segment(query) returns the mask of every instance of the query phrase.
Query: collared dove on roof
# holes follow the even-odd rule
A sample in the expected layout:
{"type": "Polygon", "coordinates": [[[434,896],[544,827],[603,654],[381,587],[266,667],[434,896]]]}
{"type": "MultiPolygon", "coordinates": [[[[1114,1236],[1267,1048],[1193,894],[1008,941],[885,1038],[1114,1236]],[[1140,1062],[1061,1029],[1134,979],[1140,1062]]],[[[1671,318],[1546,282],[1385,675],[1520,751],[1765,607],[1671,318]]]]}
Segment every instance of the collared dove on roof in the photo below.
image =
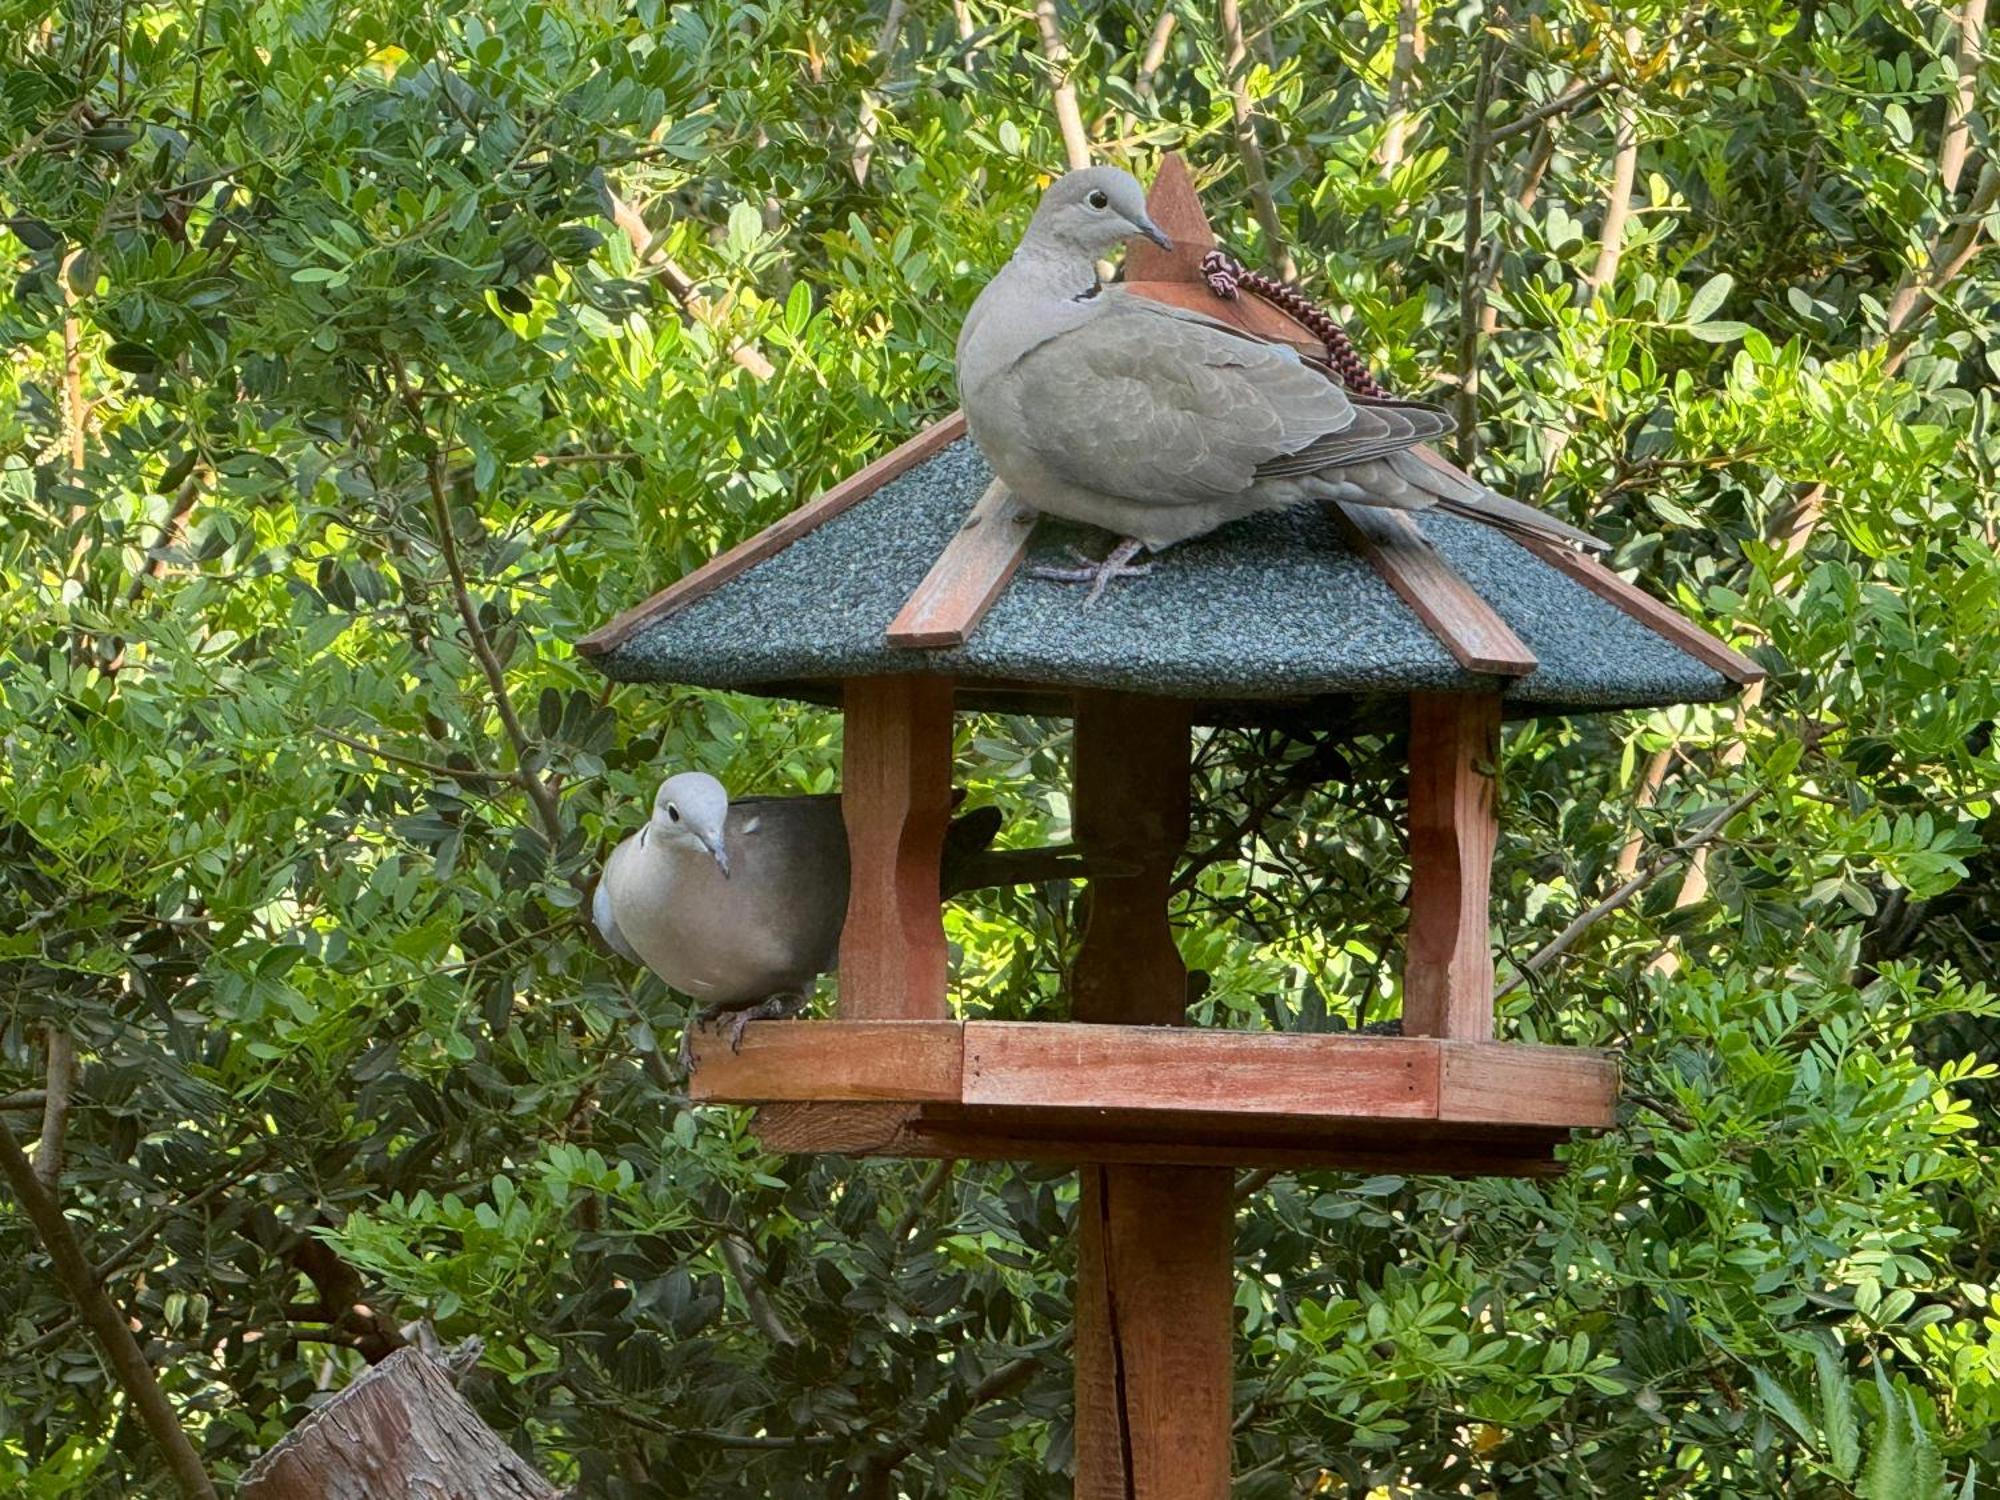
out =
{"type": "Polygon", "coordinates": [[[959,386],[970,433],[1000,480],[1034,508],[1116,532],[1123,540],[1105,562],[1046,573],[1093,583],[1092,600],[1110,577],[1142,570],[1129,562],[1141,548],[1157,551],[1249,514],[1313,500],[1343,500],[1410,510],[1440,508],[1500,527],[1600,548],[1598,539],[1428,462],[1411,450],[1454,429],[1450,416],[1433,406],[1358,396],[1286,345],[1267,342],[1234,326],[1097,280],[1095,261],[1135,234],[1171,246],[1148,215],[1141,185],[1122,169],[1098,167],[1071,171],[1050,186],[1012,259],[982,292],[964,322],[957,346],[959,386]]]}
{"type": "MultiPolygon", "coordinates": [[[[818,976],[834,968],[848,899],[849,852],[839,796],[761,796],[731,801],[720,781],[705,773],[685,771],[662,782],[648,823],[613,849],[593,897],[593,920],[608,947],[702,1004],[679,1049],[683,1068],[692,1068],[691,1029],[730,1014],[729,1041],[738,1048],[749,1021],[789,1017],[805,1007],[818,976]]],[[[945,836],[943,888],[958,889],[1000,827],[999,809],[983,807],[955,818],[945,836]]]]}

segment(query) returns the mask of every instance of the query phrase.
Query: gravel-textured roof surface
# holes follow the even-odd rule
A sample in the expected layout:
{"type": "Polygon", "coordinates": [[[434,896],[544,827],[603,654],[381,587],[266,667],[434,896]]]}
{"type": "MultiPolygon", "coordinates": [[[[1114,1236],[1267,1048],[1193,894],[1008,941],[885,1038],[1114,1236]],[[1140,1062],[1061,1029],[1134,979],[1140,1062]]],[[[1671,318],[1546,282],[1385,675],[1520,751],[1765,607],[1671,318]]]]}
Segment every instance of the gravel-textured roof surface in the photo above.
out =
{"type": "MultiPolygon", "coordinates": [[[[1114,688],[1236,704],[1223,718],[1246,718],[1242,700],[1347,697],[1487,687],[1493,680],[1465,672],[1318,508],[1304,507],[1248,518],[1160,554],[1147,577],[1115,581],[1099,604],[1085,611],[1080,588],[1018,574],[964,647],[927,651],[892,650],[883,641],[886,627],[945,546],[991,477],[971,442],[962,439],[739,577],[664,618],[648,622],[596,663],[614,679],[786,692],[843,677],[929,669],[976,681],[1114,688]]],[[[1427,515],[1418,522],[1434,544],[1536,654],[1540,668],[1505,689],[1513,711],[1600,709],[1720,699],[1733,691],[1727,680],[1490,528],[1454,517],[1427,515]]],[[[1066,562],[1066,545],[1101,556],[1109,536],[1045,517],[1035,533],[1028,562],[1066,562]]]]}

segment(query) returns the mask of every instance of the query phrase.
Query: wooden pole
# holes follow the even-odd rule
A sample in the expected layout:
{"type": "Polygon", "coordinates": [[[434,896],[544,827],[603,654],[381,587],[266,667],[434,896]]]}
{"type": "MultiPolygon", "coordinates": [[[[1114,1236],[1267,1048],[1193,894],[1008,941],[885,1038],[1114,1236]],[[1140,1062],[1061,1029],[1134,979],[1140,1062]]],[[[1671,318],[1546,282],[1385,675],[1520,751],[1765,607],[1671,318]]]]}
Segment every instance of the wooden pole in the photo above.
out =
{"type": "MultiPolygon", "coordinates": [[[[1233,1179],[1228,1169],[1089,1164],[1082,1167],[1075,1284],[1076,1500],[1228,1500],[1230,1467],[1233,1309],[1233,1179]]],[[[1186,977],[1167,918],[1168,884],[1188,831],[1188,710],[1179,702],[1127,694],[1080,693],[1075,724],[1074,827],[1082,849],[1139,869],[1136,875],[1091,880],[1089,917],[1073,978],[1075,1021],[1175,1025],[1186,1017],[1186,977]]]]}
{"type": "Polygon", "coordinates": [[[1409,806],[1410,910],[1404,973],[1403,1034],[1487,1041],[1493,1034],[1494,986],[1489,917],[1491,867],[1498,836],[1496,792],[1501,706],[1498,694],[1417,693],[1411,697],[1409,806]]]}
{"type": "Polygon", "coordinates": [[[939,903],[941,854],[951,813],[953,683],[946,677],[923,673],[849,680],[844,684],[843,807],[850,849],[850,895],[838,962],[840,1019],[935,1019],[948,1017],[947,984],[948,956],[939,903]]]}

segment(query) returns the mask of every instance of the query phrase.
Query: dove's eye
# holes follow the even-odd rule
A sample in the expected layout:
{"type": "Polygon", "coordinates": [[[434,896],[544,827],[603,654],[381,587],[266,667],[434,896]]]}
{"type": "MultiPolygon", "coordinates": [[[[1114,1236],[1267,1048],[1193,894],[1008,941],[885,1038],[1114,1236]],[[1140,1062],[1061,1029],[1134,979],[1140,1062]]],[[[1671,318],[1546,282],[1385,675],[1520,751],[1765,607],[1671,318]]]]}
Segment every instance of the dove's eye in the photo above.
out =
{"type": "Polygon", "coordinates": [[[1101,210],[1108,206],[1108,195],[1102,190],[1091,191],[1086,200],[1091,208],[1101,210]]]}
{"type": "Polygon", "coordinates": [[[677,824],[681,819],[681,815],[677,807],[673,804],[669,804],[666,810],[670,821],[677,824]]]}

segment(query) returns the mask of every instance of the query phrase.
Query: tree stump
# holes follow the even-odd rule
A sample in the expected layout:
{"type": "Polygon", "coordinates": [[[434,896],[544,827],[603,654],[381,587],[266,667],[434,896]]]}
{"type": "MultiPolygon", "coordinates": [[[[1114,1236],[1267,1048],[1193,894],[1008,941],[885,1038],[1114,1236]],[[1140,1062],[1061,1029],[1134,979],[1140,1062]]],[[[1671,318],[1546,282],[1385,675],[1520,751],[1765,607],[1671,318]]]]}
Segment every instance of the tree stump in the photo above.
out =
{"type": "Polygon", "coordinates": [[[415,1348],[404,1348],[366,1371],[331,1401],[317,1409],[245,1473],[239,1490],[240,1500],[454,1500],[557,1500],[562,1493],[535,1471],[478,1418],[442,1366],[415,1348]]]}

